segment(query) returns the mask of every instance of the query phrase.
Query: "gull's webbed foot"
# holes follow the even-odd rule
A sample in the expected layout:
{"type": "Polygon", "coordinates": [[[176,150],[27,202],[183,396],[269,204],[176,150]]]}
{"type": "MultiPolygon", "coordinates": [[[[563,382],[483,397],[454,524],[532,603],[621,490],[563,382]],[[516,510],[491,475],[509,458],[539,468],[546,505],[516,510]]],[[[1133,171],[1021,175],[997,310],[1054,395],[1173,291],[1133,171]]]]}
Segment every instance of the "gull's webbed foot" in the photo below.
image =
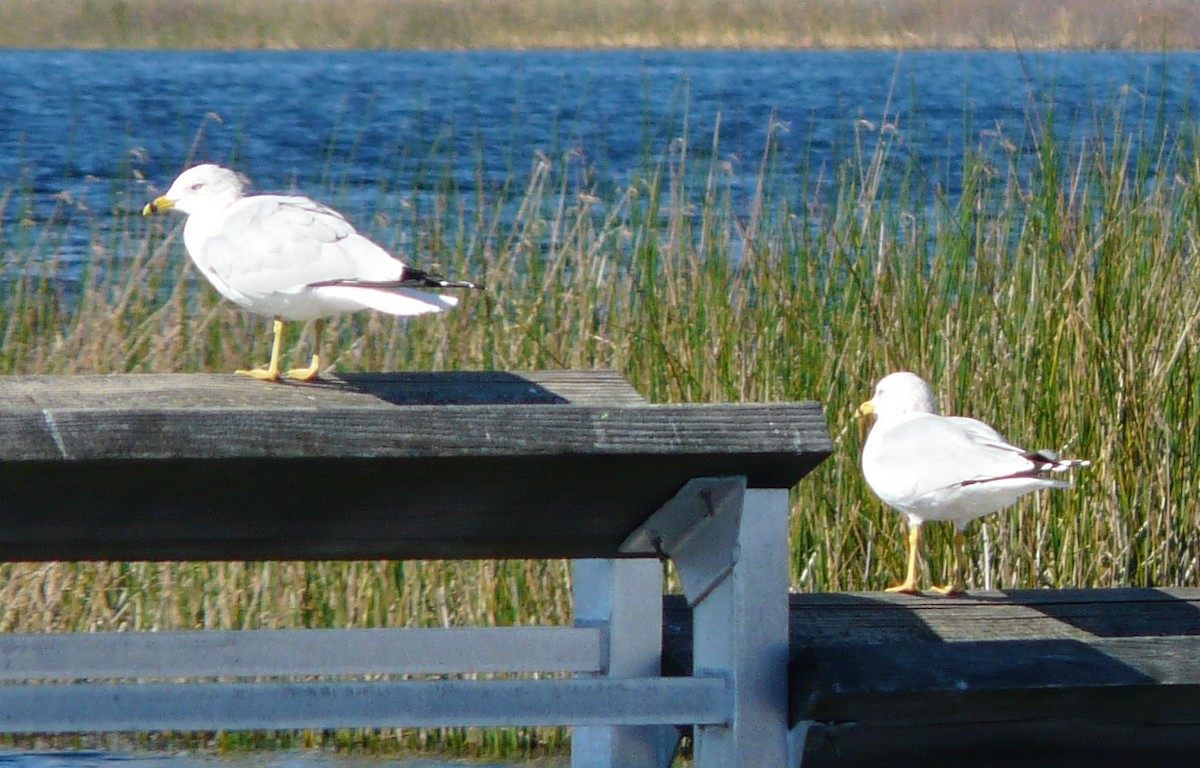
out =
{"type": "Polygon", "coordinates": [[[935,586],[931,587],[931,591],[939,595],[946,596],[961,594],[966,591],[965,585],[959,582],[952,582],[942,586],[935,586]]]}
{"type": "Polygon", "coordinates": [[[320,364],[318,357],[314,356],[309,367],[301,368],[296,368],[290,369],[283,374],[288,379],[304,382],[312,381],[318,377],[320,364]]]}
{"type": "Polygon", "coordinates": [[[304,368],[294,368],[289,370],[284,374],[287,378],[303,382],[312,381],[318,377],[320,366],[320,354],[325,324],[325,319],[317,319],[314,324],[313,354],[309,366],[304,368]]]}
{"type": "Polygon", "coordinates": [[[235,375],[250,377],[260,381],[277,382],[281,380],[281,375],[278,369],[273,370],[269,368],[259,368],[255,369],[240,369],[235,371],[235,375]]]}
{"type": "Polygon", "coordinates": [[[920,592],[915,580],[907,580],[897,585],[887,588],[884,592],[892,593],[919,594],[920,592]]]}

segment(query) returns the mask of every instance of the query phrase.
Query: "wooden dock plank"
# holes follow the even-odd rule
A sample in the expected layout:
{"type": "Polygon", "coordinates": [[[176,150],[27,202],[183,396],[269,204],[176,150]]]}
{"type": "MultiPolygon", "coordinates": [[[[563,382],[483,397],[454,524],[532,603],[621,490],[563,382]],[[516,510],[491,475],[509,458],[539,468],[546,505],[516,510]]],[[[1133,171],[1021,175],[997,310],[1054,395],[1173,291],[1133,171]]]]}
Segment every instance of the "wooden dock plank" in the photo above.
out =
{"type": "MultiPolygon", "coordinates": [[[[806,729],[804,766],[919,766],[943,764],[1093,766],[1122,762],[1140,765],[1182,765],[1200,755],[1200,589],[1039,590],[977,593],[946,598],[873,593],[791,594],[789,692],[791,724],[806,729]]],[[[670,673],[690,672],[690,618],[684,601],[669,595],[664,604],[664,669],[670,673]]]]}
{"type": "Polygon", "coordinates": [[[791,596],[795,616],[820,617],[820,621],[803,619],[793,625],[793,645],[813,646],[849,642],[860,643],[913,641],[932,642],[1040,639],[1090,639],[1096,637],[1129,637],[1200,634],[1200,592],[1187,589],[1069,589],[1061,590],[1019,590],[1008,592],[979,592],[943,598],[883,593],[834,593],[791,596]]]}

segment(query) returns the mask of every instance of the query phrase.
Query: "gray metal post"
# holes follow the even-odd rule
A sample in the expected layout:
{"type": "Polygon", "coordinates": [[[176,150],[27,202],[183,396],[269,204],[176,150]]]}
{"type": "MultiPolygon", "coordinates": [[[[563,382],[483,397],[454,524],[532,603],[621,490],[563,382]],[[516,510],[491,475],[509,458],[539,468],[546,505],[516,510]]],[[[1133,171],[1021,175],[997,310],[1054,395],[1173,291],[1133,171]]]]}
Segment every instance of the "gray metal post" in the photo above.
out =
{"type": "MultiPolygon", "coordinates": [[[[663,576],[661,562],[652,558],[614,560],[586,559],[573,561],[574,606],[576,626],[603,627],[607,632],[607,676],[615,678],[632,677],[655,677],[661,674],[663,576]]],[[[571,768],[662,768],[670,763],[678,738],[678,730],[670,726],[593,726],[575,728],[572,733],[571,768]]]]}
{"type": "Polygon", "coordinates": [[[697,768],[783,768],[787,759],[787,695],[789,558],[788,491],[779,489],[746,489],[736,544],[737,560],[730,574],[694,604],[694,673],[723,673],[731,679],[733,694],[732,720],[729,726],[698,726],[695,730],[695,761],[697,768]]]}

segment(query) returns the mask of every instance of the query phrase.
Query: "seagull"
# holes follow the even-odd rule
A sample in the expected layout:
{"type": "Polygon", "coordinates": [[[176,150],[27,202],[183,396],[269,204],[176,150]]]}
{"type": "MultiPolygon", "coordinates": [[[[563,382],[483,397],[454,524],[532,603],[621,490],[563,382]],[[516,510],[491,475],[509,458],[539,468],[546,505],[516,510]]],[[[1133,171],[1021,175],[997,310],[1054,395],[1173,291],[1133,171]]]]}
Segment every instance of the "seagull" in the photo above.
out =
{"type": "Polygon", "coordinates": [[[911,372],[895,372],[879,381],[872,398],[857,408],[858,417],[877,416],[862,451],[862,469],[866,482],[884,503],[905,515],[909,524],[906,580],[886,591],[918,593],[916,571],[921,525],[928,521],[952,521],[955,525],[953,578],[946,586],[933,588],[936,593],[946,595],[963,591],[964,530],[971,520],[1012,505],[1023,495],[1045,488],[1069,488],[1071,483],[1048,476],[1091,464],[1087,460],[1061,459],[1050,451],[1028,451],[1010,444],[992,427],[976,419],[938,415],[934,395],[928,383],[911,372]]]}
{"type": "Polygon", "coordinates": [[[186,250],[197,267],[222,296],[249,311],[274,318],[271,359],[267,367],[235,372],[261,380],[278,381],[283,377],[306,382],[318,376],[325,318],[338,313],[370,309],[402,317],[439,312],[455,307],[458,298],[414,290],[418,288],[482,289],[478,283],[452,280],[408,266],[359,232],[338,212],[307,197],[295,195],[246,195],[244,176],[215,164],[200,164],[181,172],[166,193],[143,207],[144,217],[174,208],[188,216],[183,233],[186,250]],[[313,353],[310,366],[281,372],[280,361],[284,321],[315,321],[313,353]]]}

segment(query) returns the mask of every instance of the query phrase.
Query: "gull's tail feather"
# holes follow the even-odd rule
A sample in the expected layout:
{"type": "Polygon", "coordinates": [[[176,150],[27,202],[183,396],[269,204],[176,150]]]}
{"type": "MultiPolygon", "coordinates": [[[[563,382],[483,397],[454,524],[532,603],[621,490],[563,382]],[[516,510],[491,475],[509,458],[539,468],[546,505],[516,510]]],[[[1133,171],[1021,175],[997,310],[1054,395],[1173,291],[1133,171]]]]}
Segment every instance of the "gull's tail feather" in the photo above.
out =
{"type": "Polygon", "coordinates": [[[459,298],[418,291],[413,288],[444,288],[483,289],[482,285],[466,281],[452,281],[439,275],[405,267],[399,279],[388,281],[373,281],[350,279],[341,279],[312,283],[307,287],[320,295],[333,299],[353,302],[375,310],[398,316],[416,315],[447,310],[457,305],[459,298]]]}
{"type": "Polygon", "coordinates": [[[365,284],[344,283],[321,285],[313,289],[320,295],[332,299],[347,301],[359,304],[363,307],[398,316],[410,316],[443,311],[454,307],[458,302],[458,297],[437,295],[400,287],[383,288],[378,284],[365,284]]]}
{"type": "Polygon", "coordinates": [[[1053,466],[1048,469],[1055,472],[1065,471],[1075,467],[1089,467],[1093,463],[1089,460],[1069,459],[1057,460],[1053,466]]]}
{"type": "Polygon", "coordinates": [[[1068,488],[1072,486],[1070,481],[1049,477],[1053,473],[1065,472],[1076,467],[1086,467],[1091,465],[1091,460],[1067,459],[1060,459],[1055,452],[1047,450],[1023,452],[1021,456],[1032,464],[1029,468],[1009,474],[968,479],[957,484],[960,488],[985,484],[1020,482],[1032,482],[1037,486],[1049,488],[1068,488]]]}
{"type": "Polygon", "coordinates": [[[1073,481],[1047,477],[1046,477],[1034,478],[1039,481],[1041,487],[1056,489],[1067,489],[1073,487],[1073,481]]]}

